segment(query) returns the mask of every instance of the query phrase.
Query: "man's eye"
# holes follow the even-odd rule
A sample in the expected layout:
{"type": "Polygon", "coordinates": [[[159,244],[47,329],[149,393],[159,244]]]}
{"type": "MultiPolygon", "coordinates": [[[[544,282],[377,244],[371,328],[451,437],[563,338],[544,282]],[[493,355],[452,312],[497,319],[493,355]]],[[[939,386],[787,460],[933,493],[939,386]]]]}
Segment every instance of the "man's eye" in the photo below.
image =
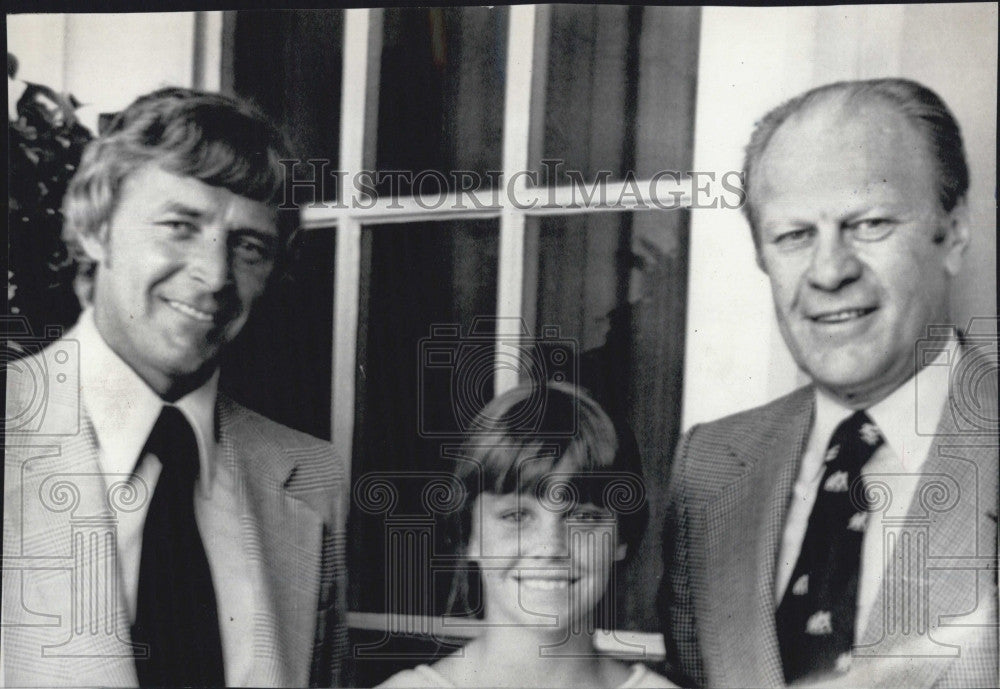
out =
{"type": "Polygon", "coordinates": [[[172,235],[178,237],[186,237],[194,235],[197,231],[196,226],[191,221],[176,219],[169,219],[159,222],[160,225],[169,229],[172,235]]]}
{"type": "Polygon", "coordinates": [[[258,263],[267,260],[271,255],[270,247],[259,241],[248,237],[242,237],[235,240],[233,249],[237,257],[241,260],[247,263],[258,263]]]}
{"type": "Polygon", "coordinates": [[[812,239],[814,232],[811,228],[797,228],[792,230],[781,231],[776,234],[772,241],[781,251],[789,251],[806,246],[812,239]]]}
{"type": "Polygon", "coordinates": [[[857,240],[867,242],[879,241],[889,236],[895,228],[895,224],[892,220],[885,218],[865,218],[849,225],[848,228],[852,235],[857,240]]]}

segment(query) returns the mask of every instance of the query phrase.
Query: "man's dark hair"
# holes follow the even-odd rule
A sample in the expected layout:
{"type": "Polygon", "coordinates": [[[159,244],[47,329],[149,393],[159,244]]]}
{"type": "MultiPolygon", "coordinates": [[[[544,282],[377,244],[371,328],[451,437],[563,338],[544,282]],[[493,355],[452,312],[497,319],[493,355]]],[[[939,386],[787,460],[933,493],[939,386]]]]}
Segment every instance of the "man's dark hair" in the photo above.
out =
{"type": "Polygon", "coordinates": [[[959,126],[949,109],[935,92],[914,81],[896,78],[883,78],[870,80],[837,82],[813,89],[786,102],[766,114],[756,125],[746,150],[743,168],[746,199],[743,210],[750,224],[755,244],[759,250],[760,238],[754,204],[754,186],[760,162],[772,137],[785,122],[821,103],[838,103],[846,114],[861,105],[883,103],[893,108],[909,122],[922,137],[937,167],[938,197],[943,209],[949,213],[968,191],[969,175],[959,126]]]}

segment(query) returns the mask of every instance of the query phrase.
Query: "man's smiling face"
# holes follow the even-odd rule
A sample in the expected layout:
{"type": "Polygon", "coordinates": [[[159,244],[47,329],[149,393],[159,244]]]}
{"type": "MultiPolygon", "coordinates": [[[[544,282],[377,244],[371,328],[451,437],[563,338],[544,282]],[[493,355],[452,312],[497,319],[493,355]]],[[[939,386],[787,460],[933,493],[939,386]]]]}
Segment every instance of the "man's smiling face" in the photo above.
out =
{"type": "Polygon", "coordinates": [[[195,179],[171,173],[149,163],[125,178],[113,213],[99,235],[85,242],[85,249],[98,264],[94,290],[95,323],[104,339],[160,396],[169,397],[185,392],[203,382],[215,370],[220,352],[242,329],[256,300],[261,296],[274,266],[279,241],[273,208],[195,179]]]}
{"type": "Polygon", "coordinates": [[[846,107],[836,98],[816,104],[785,122],[772,137],[758,165],[753,193],[761,242],[757,260],[770,278],[778,321],[785,340],[800,367],[818,384],[854,407],[865,407],[885,397],[915,373],[914,343],[927,335],[927,325],[947,323],[949,283],[958,274],[968,235],[962,202],[950,214],[940,207],[935,164],[920,133],[900,114],[879,102],[846,107]]]}

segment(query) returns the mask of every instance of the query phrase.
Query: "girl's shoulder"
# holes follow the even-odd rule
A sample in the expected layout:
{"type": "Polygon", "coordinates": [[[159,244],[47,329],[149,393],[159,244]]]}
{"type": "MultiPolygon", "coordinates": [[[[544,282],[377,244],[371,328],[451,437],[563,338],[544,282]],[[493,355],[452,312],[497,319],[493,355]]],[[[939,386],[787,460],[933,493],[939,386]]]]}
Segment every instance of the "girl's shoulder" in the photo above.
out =
{"type": "Polygon", "coordinates": [[[626,681],[618,685],[617,689],[672,689],[678,687],[665,677],[657,673],[641,663],[635,663],[630,668],[630,674],[626,681]]]}
{"type": "Polygon", "coordinates": [[[455,686],[428,665],[419,665],[414,668],[397,673],[378,685],[379,688],[396,689],[418,689],[449,688],[455,686]]]}

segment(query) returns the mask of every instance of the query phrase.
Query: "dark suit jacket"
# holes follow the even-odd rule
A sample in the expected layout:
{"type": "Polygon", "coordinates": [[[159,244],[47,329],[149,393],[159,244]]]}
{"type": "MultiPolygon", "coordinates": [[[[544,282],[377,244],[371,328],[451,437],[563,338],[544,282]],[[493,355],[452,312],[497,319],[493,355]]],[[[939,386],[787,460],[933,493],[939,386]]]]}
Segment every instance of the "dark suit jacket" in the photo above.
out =
{"type": "MultiPolygon", "coordinates": [[[[139,497],[118,477],[101,476],[95,432],[73,386],[41,385],[53,368],[61,340],[41,354],[12,363],[8,372],[5,456],[3,587],[3,681],[8,685],[137,685],[124,596],[119,584],[113,537],[116,513],[139,497]]],[[[217,403],[218,460],[230,464],[252,511],[241,523],[241,537],[250,562],[261,570],[271,601],[271,611],[256,611],[252,644],[260,673],[270,685],[337,685],[346,648],[344,538],[344,465],[327,443],[270,421],[220,394],[217,403]]]]}
{"type": "MultiPolygon", "coordinates": [[[[813,388],[802,388],[768,405],[690,429],[679,445],[670,488],[671,502],[664,531],[665,574],[660,589],[659,604],[666,645],[668,675],[683,685],[755,687],[784,685],[774,621],[776,564],[788,505],[812,423],[814,408],[813,388]]],[[[913,551],[906,551],[910,565],[899,573],[886,572],[885,581],[896,586],[880,590],[855,652],[851,671],[837,680],[845,686],[997,686],[997,393],[994,362],[991,379],[955,381],[906,518],[913,551]],[[904,591],[915,598],[903,600],[904,591]]],[[[908,546],[900,540],[896,554],[908,546]]]]}

